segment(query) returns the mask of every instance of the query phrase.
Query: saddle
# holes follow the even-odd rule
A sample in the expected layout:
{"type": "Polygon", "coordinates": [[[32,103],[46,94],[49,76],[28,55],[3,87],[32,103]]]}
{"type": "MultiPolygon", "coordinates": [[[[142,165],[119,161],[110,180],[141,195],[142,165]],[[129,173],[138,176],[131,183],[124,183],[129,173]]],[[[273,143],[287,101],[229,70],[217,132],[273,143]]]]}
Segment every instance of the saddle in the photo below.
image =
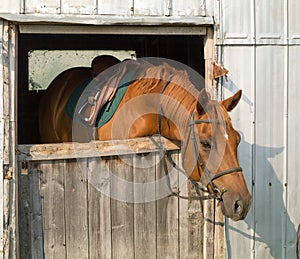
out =
{"type": "Polygon", "coordinates": [[[141,72],[142,65],[137,62],[132,60],[129,60],[123,63],[122,63],[117,66],[117,71],[115,66],[107,69],[92,80],[94,81],[93,87],[88,87],[85,91],[85,100],[78,109],[78,115],[84,125],[91,127],[94,127],[97,117],[99,113],[105,104],[112,100],[116,93],[119,87],[122,86],[121,81],[127,73],[130,73],[132,79],[136,79],[135,75],[141,72]]]}

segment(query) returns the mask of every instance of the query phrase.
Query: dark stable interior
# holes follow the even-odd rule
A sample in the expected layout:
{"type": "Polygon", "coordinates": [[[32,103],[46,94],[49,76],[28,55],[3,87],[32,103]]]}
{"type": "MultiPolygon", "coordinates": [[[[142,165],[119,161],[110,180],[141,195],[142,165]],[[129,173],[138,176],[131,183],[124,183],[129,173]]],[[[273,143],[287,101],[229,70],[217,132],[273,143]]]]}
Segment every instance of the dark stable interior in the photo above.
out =
{"type": "Polygon", "coordinates": [[[194,69],[204,77],[205,66],[204,61],[204,52],[203,37],[199,36],[188,36],[144,35],[74,35],[66,34],[62,35],[54,34],[19,34],[18,43],[18,144],[35,144],[39,143],[38,117],[38,109],[39,101],[42,91],[28,91],[28,52],[32,50],[136,50],[137,58],[142,57],[159,57],[171,59],[178,61],[187,65],[194,69]]]}

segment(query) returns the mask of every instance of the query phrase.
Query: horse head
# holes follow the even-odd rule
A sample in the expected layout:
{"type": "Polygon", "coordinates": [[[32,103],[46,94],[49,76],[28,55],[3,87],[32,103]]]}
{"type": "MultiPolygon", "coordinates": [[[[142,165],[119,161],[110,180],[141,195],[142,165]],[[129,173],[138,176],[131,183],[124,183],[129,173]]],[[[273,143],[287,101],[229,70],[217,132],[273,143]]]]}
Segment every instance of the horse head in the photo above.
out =
{"type": "Polygon", "coordinates": [[[232,111],[238,103],[241,97],[241,90],[231,97],[221,102],[211,100],[205,91],[201,91],[198,101],[188,125],[189,129],[186,134],[185,143],[182,143],[183,147],[183,165],[186,171],[189,173],[192,180],[201,181],[207,188],[210,193],[214,193],[219,201],[223,214],[228,217],[234,220],[240,220],[245,218],[250,208],[252,198],[250,194],[243,176],[242,169],[239,165],[237,155],[237,150],[240,139],[240,135],[233,127],[228,112],[232,111]]]}

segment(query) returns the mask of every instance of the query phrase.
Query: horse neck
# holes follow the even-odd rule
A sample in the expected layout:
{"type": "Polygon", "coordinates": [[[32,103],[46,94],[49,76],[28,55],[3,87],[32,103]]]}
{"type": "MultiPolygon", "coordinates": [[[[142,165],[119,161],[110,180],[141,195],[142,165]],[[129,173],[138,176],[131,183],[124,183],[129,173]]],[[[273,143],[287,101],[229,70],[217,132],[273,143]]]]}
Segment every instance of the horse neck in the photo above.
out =
{"type": "Polygon", "coordinates": [[[165,137],[181,141],[185,138],[188,133],[190,120],[191,120],[191,116],[196,107],[197,100],[194,96],[189,90],[179,87],[175,85],[170,85],[165,91],[161,99],[161,104],[163,116],[173,123],[176,127],[171,127],[164,133],[165,137]]]}

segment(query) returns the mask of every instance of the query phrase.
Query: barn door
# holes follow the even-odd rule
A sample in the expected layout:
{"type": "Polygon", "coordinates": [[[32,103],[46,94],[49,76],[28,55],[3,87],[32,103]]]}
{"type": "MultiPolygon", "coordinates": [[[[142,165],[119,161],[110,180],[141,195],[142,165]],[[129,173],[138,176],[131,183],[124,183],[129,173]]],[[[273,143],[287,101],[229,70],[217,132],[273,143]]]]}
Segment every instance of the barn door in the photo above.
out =
{"type": "MultiPolygon", "coordinates": [[[[204,258],[203,239],[209,237],[204,236],[202,207],[199,201],[189,201],[166,195],[169,191],[161,158],[156,146],[147,138],[119,141],[116,147],[120,155],[116,156],[109,147],[112,142],[100,142],[97,149],[99,155],[86,144],[80,145],[81,155],[80,159],[74,152],[73,144],[19,145],[20,181],[19,189],[20,233],[20,258],[140,258],[204,258]],[[123,148],[131,142],[135,144],[128,151],[123,148]],[[133,185],[123,184],[132,181],[133,185]],[[94,153],[92,158],[88,154],[94,153]]],[[[177,190],[179,185],[182,195],[194,195],[193,189],[182,175],[169,164],[170,185],[177,190]]],[[[164,139],[165,149],[169,151],[176,162],[180,163],[180,153],[177,146],[164,139]]]]}

